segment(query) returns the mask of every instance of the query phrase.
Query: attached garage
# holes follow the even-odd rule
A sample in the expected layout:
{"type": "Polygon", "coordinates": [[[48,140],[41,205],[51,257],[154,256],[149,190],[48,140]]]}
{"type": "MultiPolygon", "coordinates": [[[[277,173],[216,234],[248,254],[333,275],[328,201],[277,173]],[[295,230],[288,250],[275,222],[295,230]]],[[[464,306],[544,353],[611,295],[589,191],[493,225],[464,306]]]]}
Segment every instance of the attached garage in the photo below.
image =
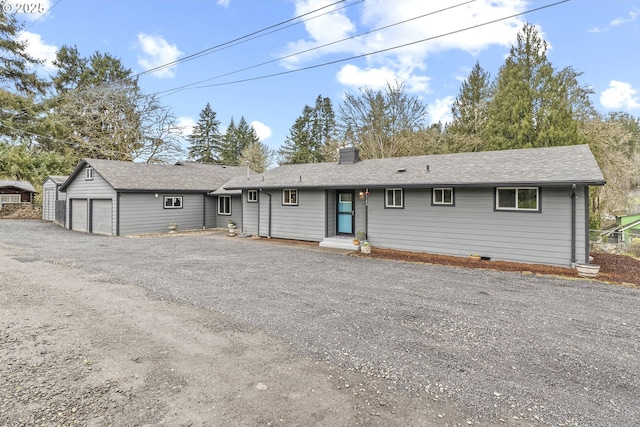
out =
{"type": "Polygon", "coordinates": [[[113,235],[112,224],[112,199],[94,199],[90,201],[91,205],[91,232],[97,234],[113,235]]]}
{"type": "Polygon", "coordinates": [[[70,215],[71,229],[77,231],[84,232],[88,232],[88,211],[87,207],[88,205],[86,199],[71,199],[70,210],[70,215]]]}
{"type": "Polygon", "coordinates": [[[172,165],[152,164],[101,159],[84,159],[59,189],[67,198],[65,226],[74,230],[98,234],[115,236],[162,232],[168,231],[168,225],[175,223],[181,230],[198,229],[227,225],[228,220],[232,220],[241,228],[242,212],[240,202],[241,192],[227,194],[227,198],[232,199],[223,213],[217,213],[215,199],[209,195],[232,178],[247,175],[246,167],[185,162],[172,165]]]}

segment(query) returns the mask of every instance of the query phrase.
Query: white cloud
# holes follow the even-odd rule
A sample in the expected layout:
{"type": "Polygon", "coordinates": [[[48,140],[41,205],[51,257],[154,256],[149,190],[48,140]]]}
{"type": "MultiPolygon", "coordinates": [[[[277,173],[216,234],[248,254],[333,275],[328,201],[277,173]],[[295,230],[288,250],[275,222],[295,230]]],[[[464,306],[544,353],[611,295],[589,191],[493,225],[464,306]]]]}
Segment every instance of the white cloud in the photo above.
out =
{"type": "Polygon", "coordinates": [[[192,134],[195,124],[196,126],[196,121],[192,117],[186,116],[182,116],[177,118],[177,126],[182,137],[186,137],[192,134]]]}
{"type": "Polygon", "coordinates": [[[432,103],[427,106],[427,110],[429,115],[429,124],[434,124],[440,122],[444,124],[452,121],[451,107],[455,99],[453,96],[448,96],[441,99],[437,99],[432,103]]]}
{"type": "Polygon", "coordinates": [[[230,3],[230,0],[218,0],[217,3],[219,6],[228,7],[230,3]]]}
{"type": "Polygon", "coordinates": [[[609,83],[609,88],[603,91],[600,96],[600,102],[605,108],[612,109],[636,109],[640,108],[640,97],[637,90],[634,89],[629,83],[613,80],[609,83]]]}
{"type": "Polygon", "coordinates": [[[264,141],[268,139],[272,136],[272,132],[271,128],[264,124],[258,121],[252,121],[250,124],[255,130],[260,140],[264,142],[264,141]]]}
{"type": "Polygon", "coordinates": [[[619,17],[611,21],[610,24],[612,26],[618,26],[631,22],[635,21],[640,15],[640,10],[636,9],[629,11],[628,17],[619,17]]]}
{"type": "Polygon", "coordinates": [[[41,36],[37,34],[25,31],[23,31],[18,34],[18,40],[28,43],[26,49],[27,53],[36,59],[44,61],[42,68],[44,71],[49,73],[53,72],[57,69],[53,64],[53,62],[56,58],[57,47],[54,45],[49,45],[43,42],[41,36]]]}
{"type": "MultiPolygon", "coordinates": [[[[137,37],[138,39],[138,47],[142,50],[142,54],[138,58],[138,64],[146,70],[152,69],[172,62],[178,59],[182,53],[175,44],[170,44],[160,36],[154,36],[143,33],[139,33],[137,37]]],[[[175,72],[175,66],[163,68],[152,74],[160,78],[170,78],[174,76],[175,72]]]]}
{"type": "Polygon", "coordinates": [[[343,85],[355,88],[367,87],[376,90],[384,89],[388,84],[403,83],[407,92],[430,92],[429,84],[430,77],[416,75],[411,69],[399,70],[395,70],[388,67],[371,68],[363,69],[349,63],[339,71],[337,77],[338,81],[343,85]]]}
{"type": "MultiPolygon", "coordinates": [[[[460,3],[456,0],[443,0],[436,3],[422,0],[398,0],[393,2],[383,1],[367,1],[361,7],[359,16],[347,15],[346,9],[304,23],[308,37],[288,44],[284,54],[294,54],[302,50],[329,43],[357,34],[392,25],[422,15],[426,16],[314,51],[294,56],[283,61],[284,67],[295,68],[312,63],[385,51],[365,57],[366,65],[351,65],[342,67],[337,77],[342,84],[362,86],[369,82],[378,86],[383,85],[385,80],[397,80],[405,84],[410,91],[428,90],[429,78],[425,76],[428,58],[438,53],[451,50],[460,50],[475,54],[493,45],[510,46],[525,22],[519,17],[511,18],[488,25],[456,33],[467,28],[525,11],[528,3],[524,0],[503,1],[481,0],[448,10],[442,10],[460,3]],[[331,54],[332,58],[321,58],[331,54]]],[[[307,12],[330,2],[327,0],[296,0],[296,14],[307,12]]],[[[349,13],[358,13],[358,9],[353,8],[349,13]]]]}

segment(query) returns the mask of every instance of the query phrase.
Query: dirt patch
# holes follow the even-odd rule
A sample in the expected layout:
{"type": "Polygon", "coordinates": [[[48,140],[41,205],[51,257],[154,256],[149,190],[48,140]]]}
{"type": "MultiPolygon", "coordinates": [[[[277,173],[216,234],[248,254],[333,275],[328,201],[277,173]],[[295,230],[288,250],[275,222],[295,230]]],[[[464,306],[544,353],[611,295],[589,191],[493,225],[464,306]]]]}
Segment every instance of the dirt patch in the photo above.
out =
{"type": "MultiPolygon", "coordinates": [[[[449,256],[425,253],[411,252],[387,249],[372,248],[371,254],[363,254],[359,252],[353,252],[352,256],[369,257],[400,261],[425,263],[467,268],[487,269],[503,271],[521,272],[525,274],[539,274],[578,278],[578,273],[575,269],[542,265],[501,261],[479,260],[474,260],[470,258],[449,256]]],[[[640,260],[627,256],[602,253],[593,253],[593,263],[601,266],[597,280],[619,284],[627,284],[640,288],[640,260]]]]}

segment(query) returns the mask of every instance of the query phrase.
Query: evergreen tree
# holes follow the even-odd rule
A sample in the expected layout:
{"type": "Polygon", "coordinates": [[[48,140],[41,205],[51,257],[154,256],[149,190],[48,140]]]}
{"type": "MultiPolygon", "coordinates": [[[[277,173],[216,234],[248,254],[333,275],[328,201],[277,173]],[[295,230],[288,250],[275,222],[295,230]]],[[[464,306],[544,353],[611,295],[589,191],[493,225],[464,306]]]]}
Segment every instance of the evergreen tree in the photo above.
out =
{"type": "Polygon", "coordinates": [[[492,100],[489,105],[487,125],[485,135],[490,149],[500,149],[570,145],[578,143],[578,125],[573,112],[589,110],[588,94],[590,90],[579,85],[576,79],[580,74],[569,68],[557,72],[547,58],[546,53],[548,46],[532,24],[526,24],[518,35],[516,44],[511,47],[509,56],[500,70],[493,88],[492,100]]]}
{"type": "Polygon", "coordinates": [[[316,99],[314,108],[307,105],[303,108],[302,115],[297,118],[291,128],[289,134],[285,139],[284,145],[277,151],[280,158],[279,164],[290,164],[324,162],[328,160],[326,147],[332,144],[335,139],[336,121],[331,99],[319,95],[316,99]]]}
{"type": "Polygon", "coordinates": [[[220,152],[220,163],[231,165],[239,165],[241,154],[246,147],[259,142],[259,138],[254,128],[247,123],[247,122],[243,115],[236,126],[232,117],[229,125],[223,138],[223,143],[220,152]]]}
{"type": "Polygon", "coordinates": [[[18,40],[18,35],[23,26],[16,20],[15,15],[9,15],[0,9],[0,106],[0,124],[0,136],[8,136],[13,141],[21,141],[30,146],[33,136],[25,132],[33,132],[43,110],[40,97],[45,94],[48,84],[42,80],[32,71],[28,71],[29,67],[42,63],[28,54],[26,42],[18,40]]]}
{"type": "Polygon", "coordinates": [[[59,70],[52,78],[53,85],[57,92],[49,102],[53,112],[47,124],[53,129],[47,133],[55,137],[50,139],[43,138],[40,142],[42,149],[64,153],[72,156],[77,160],[85,157],[124,160],[133,160],[134,152],[139,151],[144,145],[143,137],[141,129],[145,111],[140,102],[144,97],[139,88],[136,80],[131,77],[132,71],[125,67],[119,59],[108,54],[96,52],[88,58],[81,57],[76,47],[64,46],[57,51],[54,63],[59,70]]]}
{"type": "Polygon", "coordinates": [[[200,113],[198,122],[194,128],[193,133],[187,137],[190,144],[188,151],[189,153],[189,158],[198,162],[211,163],[215,163],[219,162],[219,157],[221,150],[222,141],[223,137],[219,131],[220,121],[216,119],[216,114],[211,108],[208,102],[205,107],[200,113]]]}
{"type": "Polygon", "coordinates": [[[463,82],[459,93],[452,106],[452,113],[453,119],[447,129],[448,133],[467,136],[474,135],[480,135],[483,131],[488,118],[487,110],[491,94],[491,87],[490,74],[483,69],[477,61],[467,79],[463,82]]]}

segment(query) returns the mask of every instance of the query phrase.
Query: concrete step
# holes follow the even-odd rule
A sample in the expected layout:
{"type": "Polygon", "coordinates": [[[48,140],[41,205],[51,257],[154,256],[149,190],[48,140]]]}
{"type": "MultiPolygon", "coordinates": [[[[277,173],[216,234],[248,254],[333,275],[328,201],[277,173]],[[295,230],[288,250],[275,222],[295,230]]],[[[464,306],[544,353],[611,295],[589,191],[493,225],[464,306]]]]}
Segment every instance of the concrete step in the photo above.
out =
{"type": "Polygon", "coordinates": [[[353,244],[353,237],[345,236],[334,236],[332,237],[328,237],[319,243],[319,246],[326,247],[342,249],[355,250],[359,248],[353,244]]]}

